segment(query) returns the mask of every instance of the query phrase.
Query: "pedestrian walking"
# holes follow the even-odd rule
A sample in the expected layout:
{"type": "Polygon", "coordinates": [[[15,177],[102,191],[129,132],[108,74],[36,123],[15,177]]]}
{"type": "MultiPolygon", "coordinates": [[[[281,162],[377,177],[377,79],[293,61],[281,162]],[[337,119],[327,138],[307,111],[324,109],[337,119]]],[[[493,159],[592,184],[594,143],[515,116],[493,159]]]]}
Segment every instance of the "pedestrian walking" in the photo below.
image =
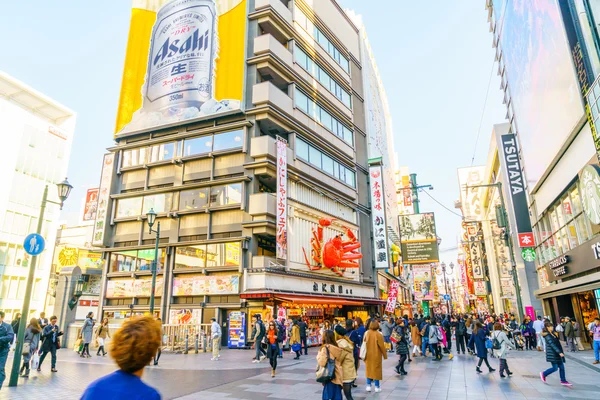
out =
{"type": "Polygon", "coordinates": [[[60,330],[57,324],[57,317],[53,315],[50,319],[50,323],[42,331],[43,342],[41,348],[41,353],[37,371],[40,372],[44,360],[48,353],[52,354],[51,355],[51,372],[58,372],[56,368],[56,351],[60,346],[60,336],[63,336],[63,331],[60,330]]]}
{"type": "Polygon", "coordinates": [[[7,361],[9,350],[15,336],[11,325],[5,322],[4,321],[5,313],[2,311],[0,311],[0,389],[1,389],[6,376],[5,371],[5,366],[7,361]]]}
{"type": "Polygon", "coordinates": [[[16,345],[19,328],[19,326],[21,319],[21,313],[16,313],[14,318],[11,322],[11,326],[13,330],[14,334],[14,338],[12,344],[11,342],[11,346],[12,346],[16,345]]]}
{"type": "Polygon", "coordinates": [[[276,373],[277,363],[277,359],[279,356],[280,349],[279,342],[279,330],[277,324],[275,320],[271,320],[268,325],[267,331],[264,338],[264,342],[268,348],[266,352],[272,371],[271,375],[273,379],[276,373]]]}
{"type": "Polygon", "coordinates": [[[45,315],[46,315],[45,312],[41,312],[40,315],[38,322],[42,330],[49,324],[49,320],[48,319],[45,315]]]}
{"type": "Polygon", "coordinates": [[[465,323],[466,325],[466,331],[465,340],[467,345],[467,349],[470,355],[475,355],[474,341],[472,340],[471,339],[473,335],[474,329],[474,322],[473,318],[469,317],[468,317],[465,323]]]}
{"type": "Polygon", "coordinates": [[[427,316],[424,321],[419,328],[420,330],[420,334],[422,338],[422,354],[425,358],[426,356],[426,351],[429,346],[430,322],[430,318],[431,317],[427,316]]]}
{"type": "Polygon", "coordinates": [[[330,330],[326,330],[323,334],[323,343],[317,355],[317,363],[319,367],[325,367],[330,359],[335,359],[335,372],[333,378],[328,382],[323,384],[322,400],[343,400],[342,395],[342,390],[344,377],[343,372],[342,365],[345,359],[349,354],[338,347],[335,337],[334,332],[330,330]]]}
{"type": "Polygon", "coordinates": [[[533,322],[533,328],[535,332],[537,349],[539,351],[541,351],[545,349],[544,342],[542,335],[543,330],[544,326],[544,323],[541,316],[538,315],[536,321],[533,322]]]}
{"type": "Polygon", "coordinates": [[[504,371],[509,376],[513,375],[509,369],[506,358],[508,353],[508,349],[514,349],[514,347],[506,334],[503,330],[503,325],[499,322],[494,323],[494,330],[492,334],[493,346],[493,351],[498,359],[500,360],[499,365],[499,373],[501,378],[505,378],[504,371]]]}
{"type": "Polygon", "coordinates": [[[467,329],[465,319],[460,315],[457,322],[455,331],[456,335],[457,354],[462,354],[460,353],[467,354],[465,349],[467,329]]]}
{"type": "Polygon", "coordinates": [[[212,352],[212,356],[211,361],[218,361],[220,357],[220,344],[222,335],[221,326],[217,323],[216,318],[212,317],[211,320],[211,330],[212,352]]]}
{"type": "Polygon", "coordinates": [[[81,331],[81,336],[84,344],[80,357],[85,358],[85,357],[90,358],[91,356],[89,350],[89,345],[92,340],[94,323],[93,316],[93,312],[89,312],[86,317],[83,324],[81,331]]]}
{"type": "Polygon", "coordinates": [[[535,347],[535,331],[533,327],[533,324],[530,317],[526,316],[521,326],[521,331],[525,339],[526,345],[526,350],[533,350],[535,347]]]}
{"type": "Polygon", "coordinates": [[[399,360],[395,370],[398,374],[403,375],[407,375],[404,365],[408,357],[409,351],[409,346],[407,340],[407,333],[404,324],[405,324],[404,320],[400,319],[398,324],[393,330],[398,334],[399,338],[396,344],[396,353],[399,357],[399,360]]]}
{"type": "Polygon", "coordinates": [[[558,370],[562,386],[572,386],[573,385],[566,380],[566,376],[564,362],[564,352],[557,333],[554,329],[553,325],[549,322],[546,322],[542,335],[546,343],[546,361],[552,364],[551,368],[550,368],[545,371],[540,372],[540,377],[543,382],[547,384],[547,377],[558,370]]]}
{"type": "Polygon", "coordinates": [[[488,358],[488,353],[486,345],[486,334],[482,323],[478,319],[475,323],[474,331],[470,339],[470,347],[472,343],[476,350],[476,353],[479,360],[476,370],[477,373],[482,373],[480,367],[484,361],[488,368],[490,373],[495,371],[489,363],[488,358]]]}
{"type": "Polygon", "coordinates": [[[24,337],[22,352],[23,358],[23,364],[20,370],[20,375],[23,377],[29,377],[30,371],[30,361],[32,357],[37,351],[39,347],[41,333],[42,329],[39,325],[38,319],[32,318],[29,324],[26,329],[24,337]]]}
{"type": "Polygon", "coordinates": [[[577,349],[575,343],[575,329],[570,317],[565,317],[564,334],[567,346],[567,348],[570,352],[574,352],[578,350],[577,349]]]}
{"type": "Polygon", "coordinates": [[[308,351],[307,336],[308,326],[306,322],[302,320],[301,319],[298,323],[300,336],[300,341],[302,346],[304,350],[304,355],[308,355],[308,351]]]}
{"type": "Polygon", "coordinates": [[[162,334],[160,321],[147,316],[130,319],[123,323],[122,327],[115,332],[111,342],[110,355],[118,366],[118,370],[91,383],[82,395],[81,400],[126,400],[137,399],[160,400],[161,396],[159,392],[142,381],[145,366],[149,364],[153,359],[162,342],[162,334]]]}
{"type": "Polygon", "coordinates": [[[153,365],[156,366],[158,365],[160,357],[162,353],[162,346],[163,342],[162,341],[163,334],[162,327],[162,322],[161,318],[156,318],[157,323],[158,322],[160,329],[161,342],[155,355],[153,365]]]}
{"type": "Polygon", "coordinates": [[[348,331],[340,325],[335,327],[334,334],[337,345],[343,352],[347,353],[341,362],[343,380],[343,392],[346,400],[353,400],[352,391],[353,384],[356,379],[357,375],[354,362],[354,345],[348,336],[348,331]]]}
{"type": "Polygon", "coordinates": [[[252,363],[259,363],[266,358],[266,352],[262,348],[262,344],[264,337],[266,333],[266,329],[262,321],[260,314],[255,314],[253,318],[253,327],[252,334],[250,340],[254,340],[253,346],[255,350],[255,357],[252,363]]]}
{"type": "Polygon", "coordinates": [[[417,357],[418,354],[423,355],[421,348],[422,342],[422,337],[420,334],[418,326],[416,321],[412,321],[411,324],[410,330],[413,347],[412,351],[413,353],[413,357],[417,357]]]}
{"type": "Polygon", "coordinates": [[[366,389],[367,392],[371,392],[371,384],[374,383],[376,393],[381,391],[380,382],[382,379],[382,369],[383,359],[387,359],[387,353],[383,337],[379,331],[379,322],[376,320],[372,320],[370,324],[369,329],[365,334],[362,342],[366,342],[366,350],[367,350],[365,359],[367,384],[366,389]]]}
{"type": "Polygon", "coordinates": [[[393,345],[390,338],[391,338],[392,331],[396,325],[392,318],[388,318],[387,316],[384,316],[383,322],[381,324],[381,330],[384,340],[385,345],[388,350],[388,352],[393,352],[393,345]]]}
{"type": "Polygon", "coordinates": [[[300,358],[302,351],[301,339],[300,332],[300,328],[298,320],[294,319],[293,322],[291,337],[290,342],[293,351],[296,353],[296,357],[294,357],[294,360],[298,360],[300,358]]]}
{"type": "Polygon", "coordinates": [[[110,338],[109,326],[109,322],[108,318],[104,318],[101,323],[97,329],[96,334],[96,338],[99,345],[97,353],[97,356],[100,356],[102,352],[102,356],[106,356],[107,353],[105,349],[105,343],[107,338],[110,338]]]}
{"type": "Polygon", "coordinates": [[[600,318],[595,318],[595,319],[591,326],[590,333],[591,337],[593,341],[593,346],[595,358],[594,364],[600,364],[600,318]]]}
{"type": "Polygon", "coordinates": [[[442,341],[443,333],[441,329],[438,325],[436,320],[434,319],[431,323],[429,330],[428,342],[431,352],[434,357],[434,361],[440,361],[443,357],[441,352],[440,343],[442,341]]]}

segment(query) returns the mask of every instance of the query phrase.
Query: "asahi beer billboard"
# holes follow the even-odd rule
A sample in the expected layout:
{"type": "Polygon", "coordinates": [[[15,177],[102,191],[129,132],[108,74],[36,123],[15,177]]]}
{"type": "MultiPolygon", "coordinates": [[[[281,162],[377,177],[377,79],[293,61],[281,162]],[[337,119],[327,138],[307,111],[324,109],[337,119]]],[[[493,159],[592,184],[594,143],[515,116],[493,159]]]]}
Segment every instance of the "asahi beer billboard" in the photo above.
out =
{"type": "Polygon", "coordinates": [[[244,52],[246,25],[246,0],[134,0],[116,126],[116,134],[153,128],[240,109],[242,100],[245,59],[244,52]]]}
{"type": "Polygon", "coordinates": [[[401,250],[404,264],[434,263],[439,261],[437,240],[434,213],[425,213],[421,214],[400,215],[401,250]]]}

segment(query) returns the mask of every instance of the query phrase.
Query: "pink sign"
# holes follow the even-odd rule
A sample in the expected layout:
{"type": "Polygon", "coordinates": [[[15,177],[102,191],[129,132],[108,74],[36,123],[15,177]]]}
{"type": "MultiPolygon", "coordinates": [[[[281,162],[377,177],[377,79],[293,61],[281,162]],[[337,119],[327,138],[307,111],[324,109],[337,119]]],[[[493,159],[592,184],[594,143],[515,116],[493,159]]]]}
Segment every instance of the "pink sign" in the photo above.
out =
{"type": "Polygon", "coordinates": [[[399,284],[400,284],[399,281],[393,281],[390,285],[389,289],[387,302],[385,311],[391,313],[393,313],[395,309],[397,300],[399,284]]]}
{"type": "Polygon", "coordinates": [[[534,307],[530,306],[526,306],[525,309],[526,315],[530,317],[532,319],[530,320],[535,320],[535,312],[534,307]]]}

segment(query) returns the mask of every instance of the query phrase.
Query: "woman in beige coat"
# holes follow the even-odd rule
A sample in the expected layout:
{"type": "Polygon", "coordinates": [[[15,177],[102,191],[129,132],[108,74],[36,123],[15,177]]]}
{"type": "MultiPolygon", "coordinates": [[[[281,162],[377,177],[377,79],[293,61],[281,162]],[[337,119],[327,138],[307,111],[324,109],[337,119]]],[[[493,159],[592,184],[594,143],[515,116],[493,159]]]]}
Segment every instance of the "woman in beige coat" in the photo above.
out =
{"type": "Polygon", "coordinates": [[[413,356],[416,358],[418,354],[423,354],[421,353],[422,339],[419,329],[415,321],[411,321],[410,326],[411,324],[411,337],[413,345],[414,345],[413,350],[413,356]]]}
{"type": "Polygon", "coordinates": [[[335,340],[334,331],[328,330],[323,332],[323,344],[317,356],[317,364],[322,367],[326,366],[328,359],[328,351],[330,358],[335,359],[335,370],[333,379],[329,382],[323,385],[322,399],[342,400],[342,389],[344,377],[342,365],[346,362],[345,361],[351,354],[339,348],[335,340]]]}
{"type": "Polygon", "coordinates": [[[381,392],[380,383],[382,379],[382,367],[383,359],[387,359],[387,352],[382,334],[379,331],[379,321],[373,320],[369,326],[369,330],[365,334],[362,342],[366,342],[366,346],[367,350],[365,359],[367,384],[366,389],[367,392],[371,392],[371,383],[374,382],[375,388],[375,392],[381,392]]]}
{"type": "Polygon", "coordinates": [[[348,353],[345,358],[342,364],[343,376],[343,391],[347,400],[353,400],[351,392],[352,386],[357,376],[356,370],[354,364],[354,354],[353,356],[354,344],[347,336],[347,330],[340,325],[335,326],[335,337],[338,347],[343,351],[348,353]]]}

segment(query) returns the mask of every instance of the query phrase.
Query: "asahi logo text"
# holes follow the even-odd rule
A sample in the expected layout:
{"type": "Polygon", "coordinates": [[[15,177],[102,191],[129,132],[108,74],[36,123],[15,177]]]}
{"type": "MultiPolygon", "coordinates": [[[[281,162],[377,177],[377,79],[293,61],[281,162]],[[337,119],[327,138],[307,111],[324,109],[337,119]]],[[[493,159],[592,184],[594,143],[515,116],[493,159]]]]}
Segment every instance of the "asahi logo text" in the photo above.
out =
{"type": "Polygon", "coordinates": [[[191,51],[201,50],[206,51],[209,44],[209,30],[206,30],[201,36],[199,29],[196,29],[192,35],[190,35],[182,44],[180,39],[175,39],[171,41],[171,37],[167,37],[163,44],[159,49],[153,61],[153,65],[156,66],[158,62],[161,62],[176,55],[179,55],[187,53],[191,51]]]}
{"type": "Polygon", "coordinates": [[[514,135],[511,139],[503,142],[506,162],[506,166],[510,183],[511,193],[514,195],[520,193],[524,191],[524,185],[522,172],[520,166],[519,158],[517,150],[514,135]]]}

